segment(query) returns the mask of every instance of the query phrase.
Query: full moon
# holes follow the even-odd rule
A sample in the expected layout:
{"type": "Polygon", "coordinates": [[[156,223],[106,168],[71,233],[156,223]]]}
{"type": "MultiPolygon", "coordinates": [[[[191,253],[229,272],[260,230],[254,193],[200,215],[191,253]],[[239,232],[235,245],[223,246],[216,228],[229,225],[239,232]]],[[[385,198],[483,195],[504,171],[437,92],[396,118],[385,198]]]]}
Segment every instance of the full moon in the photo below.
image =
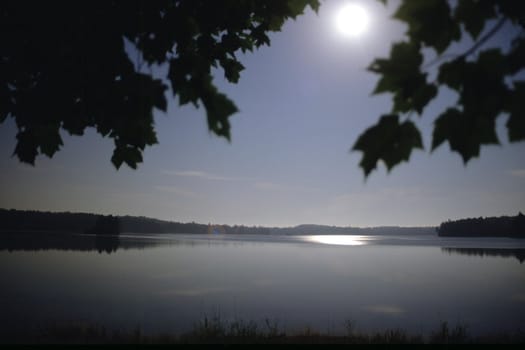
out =
{"type": "Polygon", "coordinates": [[[363,34],[366,30],[368,26],[369,21],[369,17],[367,11],[362,7],[356,4],[348,4],[340,10],[337,16],[336,22],[338,28],[341,33],[347,36],[353,37],[357,37],[363,34]]]}

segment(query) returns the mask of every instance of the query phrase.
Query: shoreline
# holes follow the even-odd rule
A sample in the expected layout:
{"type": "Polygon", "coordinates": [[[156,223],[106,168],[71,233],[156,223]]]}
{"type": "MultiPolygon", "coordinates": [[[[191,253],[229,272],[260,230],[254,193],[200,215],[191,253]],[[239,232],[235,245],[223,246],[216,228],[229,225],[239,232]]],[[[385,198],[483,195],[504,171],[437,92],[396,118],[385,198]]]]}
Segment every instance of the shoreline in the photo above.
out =
{"type": "Polygon", "coordinates": [[[332,334],[328,332],[321,332],[310,327],[295,331],[288,332],[280,328],[276,322],[267,320],[262,325],[253,321],[236,320],[228,322],[216,317],[206,317],[194,324],[192,330],[180,333],[167,333],[147,334],[138,326],[132,329],[109,329],[102,325],[89,323],[71,323],[39,327],[39,332],[28,334],[20,331],[10,334],[1,332],[0,344],[516,344],[525,343],[525,330],[516,330],[483,335],[470,335],[468,325],[460,324],[451,325],[445,321],[441,322],[435,329],[427,334],[413,334],[403,329],[398,328],[369,332],[358,331],[355,327],[355,322],[346,321],[344,325],[345,330],[344,334],[332,334]]]}

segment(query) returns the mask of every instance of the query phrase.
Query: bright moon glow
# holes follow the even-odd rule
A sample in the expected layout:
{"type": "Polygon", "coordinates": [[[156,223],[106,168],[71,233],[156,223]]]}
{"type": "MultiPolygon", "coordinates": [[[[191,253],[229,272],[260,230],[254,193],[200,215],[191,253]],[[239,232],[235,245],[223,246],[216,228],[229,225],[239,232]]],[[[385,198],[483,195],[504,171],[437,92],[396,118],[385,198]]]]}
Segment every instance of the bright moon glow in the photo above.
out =
{"type": "Polygon", "coordinates": [[[311,240],[317,243],[336,245],[349,245],[353,246],[366,244],[365,237],[361,236],[353,235],[317,235],[315,236],[311,236],[311,240]]]}
{"type": "Polygon", "coordinates": [[[357,37],[364,33],[368,26],[369,20],[368,14],[364,8],[358,5],[354,4],[349,4],[342,8],[339,12],[337,18],[337,26],[341,33],[345,35],[353,37],[357,37]]]}

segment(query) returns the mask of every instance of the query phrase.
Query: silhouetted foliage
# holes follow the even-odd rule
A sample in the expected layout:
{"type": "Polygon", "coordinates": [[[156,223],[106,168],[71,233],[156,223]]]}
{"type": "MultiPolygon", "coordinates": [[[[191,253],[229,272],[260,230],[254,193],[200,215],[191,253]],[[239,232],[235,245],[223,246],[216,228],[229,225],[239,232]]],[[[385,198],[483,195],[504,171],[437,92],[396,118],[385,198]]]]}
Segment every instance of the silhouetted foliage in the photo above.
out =
{"type": "MultiPolygon", "coordinates": [[[[7,0],[0,7],[0,123],[9,116],[15,119],[18,128],[17,143],[14,153],[22,162],[34,164],[36,155],[43,154],[51,157],[63,146],[60,129],[81,136],[86,128],[93,127],[99,134],[112,138],[115,146],[111,160],[118,169],[123,162],[134,169],[141,161],[144,148],[157,143],[152,114],[154,108],[165,112],[167,105],[165,94],[168,87],[181,104],[203,105],[206,111],[209,131],[230,140],[229,117],[237,111],[236,105],[213,84],[212,69],[221,67],[228,82],[237,83],[244,68],[235,55],[270,43],[268,32],[280,31],[284,22],[303,13],[308,5],[317,12],[319,0],[227,0],[89,1],[55,2],[7,0]],[[167,76],[155,79],[148,68],[164,64],[169,66],[167,76]]],[[[515,142],[525,140],[525,82],[516,76],[525,66],[525,2],[513,0],[424,0],[402,0],[393,18],[408,24],[406,41],[393,44],[389,58],[375,60],[368,69],[381,77],[373,93],[393,93],[393,109],[359,137],[352,149],[364,152],[360,165],[367,177],[381,160],[389,170],[402,161],[408,161],[413,149],[423,148],[420,131],[409,118],[415,113],[421,115],[424,109],[437,95],[441,86],[457,91],[459,99],[436,117],[431,148],[435,149],[445,142],[467,162],[480,154],[480,145],[500,143],[495,132],[495,121],[502,113],[509,115],[507,125],[509,140],[515,142]],[[506,40],[511,48],[505,52],[500,48],[480,49],[507,22],[520,29],[506,40]],[[467,51],[456,55],[446,53],[451,44],[469,36],[476,40],[467,51]],[[438,56],[424,65],[423,52],[431,48],[438,56]],[[437,80],[429,80],[429,67],[438,69],[437,80]]]]}
{"type": "Polygon", "coordinates": [[[512,332],[501,332],[488,335],[473,335],[469,333],[467,325],[459,323],[450,327],[448,322],[441,322],[438,328],[427,335],[421,334],[411,334],[407,331],[402,329],[388,329],[366,332],[362,331],[344,335],[335,334],[329,331],[315,330],[308,327],[300,331],[292,331],[277,326],[267,329],[254,321],[247,321],[240,319],[232,321],[225,320],[218,317],[206,317],[198,321],[192,329],[182,334],[172,333],[152,334],[145,331],[138,326],[133,329],[113,329],[100,324],[77,321],[47,325],[32,332],[26,329],[22,330],[18,333],[9,333],[0,338],[0,343],[11,344],[162,344],[215,344],[219,345],[238,344],[392,344],[517,344],[524,343],[525,335],[523,330],[518,329],[512,332]]]}
{"type": "Polygon", "coordinates": [[[14,118],[18,127],[17,144],[14,153],[22,162],[33,164],[37,155],[53,156],[63,144],[60,129],[75,135],[82,135],[87,127],[94,127],[99,134],[113,139],[115,147],[111,161],[118,169],[123,162],[134,169],[142,160],[142,153],[145,147],[157,143],[152,114],[154,108],[165,112],[167,107],[165,93],[169,86],[174,97],[178,97],[180,104],[203,105],[206,111],[209,131],[230,140],[229,117],[238,110],[234,103],[216,88],[212,80],[212,69],[221,67],[227,80],[235,84],[244,68],[235,55],[239,52],[246,52],[270,43],[268,32],[279,31],[286,20],[300,15],[308,5],[316,11],[319,4],[317,0],[221,0],[94,1],[88,0],[50,2],[42,1],[6,0],[0,6],[0,123],[9,116],[14,118]],[[157,80],[146,68],[167,63],[169,69],[166,77],[157,80]],[[127,51],[133,52],[135,57],[131,58],[127,51]]]}
{"type": "Polygon", "coordinates": [[[464,219],[453,221],[448,221],[441,224],[437,230],[439,236],[461,236],[484,237],[508,237],[525,238],[525,217],[521,212],[516,216],[512,217],[506,216],[499,217],[475,218],[464,219]]]}
{"type": "Polygon", "coordinates": [[[472,158],[479,156],[481,144],[500,144],[495,130],[496,120],[502,113],[510,116],[506,124],[509,142],[525,141],[525,83],[518,75],[525,67],[525,2],[512,0],[460,0],[456,1],[442,0],[402,0],[393,17],[407,25],[406,40],[393,44],[388,58],[374,60],[368,70],[381,75],[373,94],[389,92],[393,95],[393,109],[380,118],[379,123],[364,132],[353,146],[353,150],[362,151],[363,155],[360,165],[367,177],[382,159],[389,172],[395,165],[408,160],[413,149],[422,148],[421,136],[417,127],[410,119],[413,114],[421,115],[425,107],[437,96],[440,89],[445,87],[456,92],[459,98],[435,118],[431,147],[432,151],[445,142],[449,143],[451,150],[460,154],[465,164],[472,158]],[[482,46],[506,24],[512,24],[516,30],[496,46],[481,50],[482,46]],[[466,39],[469,35],[474,41],[471,47],[463,53],[453,54],[447,51],[453,43],[466,39]],[[437,57],[424,64],[423,51],[433,51],[437,57]],[[437,79],[430,79],[428,73],[437,68],[437,79]],[[506,45],[511,47],[504,51],[506,45]]]}

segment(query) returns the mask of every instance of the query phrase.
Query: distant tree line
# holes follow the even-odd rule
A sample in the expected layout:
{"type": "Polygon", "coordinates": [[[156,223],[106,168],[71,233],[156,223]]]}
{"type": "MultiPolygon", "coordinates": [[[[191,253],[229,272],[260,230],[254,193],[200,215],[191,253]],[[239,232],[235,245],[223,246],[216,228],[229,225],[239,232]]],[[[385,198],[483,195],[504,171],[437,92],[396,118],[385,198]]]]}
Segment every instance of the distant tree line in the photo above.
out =
{"type": "Polygon", "coordinates": [[[435,234],[435,227],[402,227],[392,226],[363,228],[305,224],[292,227],[268,227],[258,226],[202,224],[193,222],[185,223],[167,221],[140,216],[108,216],[86,213],[56,212],[48,212],[8,209],[0,209],[0,231],[16,232],[23,231],[43,231],[98,234],[102,235],[122,233],[171,233],[204,234],[215,232],[230,234],[258,234],[265,235],[269,234],[284,235],[343,235],[347,234],[362,235],[395,235],[418,234],[435,234]],[[219,230],[212,230],[219,227],[219,230]]]}
{"type": "Polygon", "coordinates": [[[96,221],[94,226],[84,231],[84,233],[88,234],[105,235],[118,235],[120,232],[120,227],[119,218],[111,215],[107,216],[99,215],[96,221]]]}
{"type": "Polygon", "coordinates": [[[144,217],[130,216],[120,216],[120,226],[121,232],[136,233],[178,233],[201,234],[207,233],[208,225],[196,223],[195,222],[187,223],[174,222],[161,220],[144,217]]]}
{"type": "Polygon", "coordinates": [[[80,213],[62,212],[58,213],[35,211],[10,210],[0,209],[0,230],[5,231],[40,231],[69,232],[82,233],[94,227],[96,224],[99,215],[84,213],[80,213]]]}
{"type": "Polygon", "coordinates": [[[480,218],[471,218],[444,222],[437,228],[438,236],[484,237],[506,237],[525,238],[525,217],[521,212],[516,216],[508,216],[480,218]]]}
{"type": "Polygon", "coordinates": [[[252,226],[252,227],[241,225],[227,226],[229,225],[225,225],[221,226],[224,228],[226,234],[260,234],[264,235],[272,233],[271,232],[270,228],[259,226],[252,226]]]}
{"type": "Polygon", "coordinates": [[[439,236],[504,237],[520,237],[525,238],[525,216],[521,213],[513,217],[506,216],[500,217],[464,219],[444,222],[437,229],[432,227],[395,227],[391,226],[363,228],[353,227],[342,227],[322,225],[299,225],[294,227],[272,228],[259,226],[199,224],[194,222],[188,223],[173,222],[144,217],[130,216],[107,216],[87,213],[51,212],[0,209],[0,230],[5,232],[32,231],[68,232],[73,233],[88,233],[102,235],[108,235],[121,233],[171,233],[204,234],[212,232],[211,227],[220,227],[220,232],[227,234],[244,234],[317,235],[342,235],[346,234],[367,235],[393,235],[432,234],[437,230],[439,236]]]}
{"type": "Polygon", "coordinates": [[[272,228],[271,230],[271,234],[291,235],[395,235],[431,235],[435,234],[435,227],[406,227],[392,226],[370,227],[355,227],[349,226],[345,227],[324,225],[303,224],[294,227],[272,228]]]}
{"type": "MultiPolygon", "coordinates": [[[[0,231],[15,232],[47,231],[52,232],[84,233],[102,235],[108,235],[121,233],[171,233],[204,234],[209,233],[210,224],[172,222],[144,217],[130,216],[121,216],[101,215],[85,213],[57,212],[48,212],[7,209],[0,209],[0,231]]],[[[235,226],[221,225],[221,232],[229,234],[269,234],[271,229],[258,226],[251,227],[234,225],[235,226]]]]}

